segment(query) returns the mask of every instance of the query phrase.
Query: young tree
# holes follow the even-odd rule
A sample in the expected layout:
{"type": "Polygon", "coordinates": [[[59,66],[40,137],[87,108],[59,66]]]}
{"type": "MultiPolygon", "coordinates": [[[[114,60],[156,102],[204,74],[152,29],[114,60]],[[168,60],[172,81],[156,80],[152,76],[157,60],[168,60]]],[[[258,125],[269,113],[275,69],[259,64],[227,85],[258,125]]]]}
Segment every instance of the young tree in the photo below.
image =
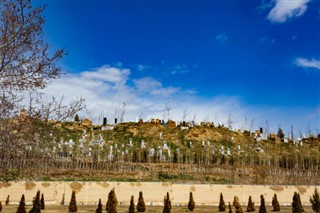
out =
{"type": "Polygon", "coordinates": [[[134,200],[134,196],[132,195],[130,200],[129,213],[135,213],[135,207],[134,200]]]}
{"type": "Polygon", "coordinates": [[[279,203],[277,199],[277,195],[275,193],[274,196],[272,199],[273,212],[274,211],[280,211],[280,207],[279,203]]]}
{"type": "Polygon", "coordinates": [[[18,208],[16,213],[26,213],[25,204],[25,199],[24,194],[23,194],[20,201],[18,208]]]}
{"type": "Polygon", "coordinates": [[[116,197],[115,190],[113,189],[109,192],[108,197],[108,198],[106,206],[106,211],[109,213],[117,213],[117,204],[118,202],[116,197]]]}
{"type": "Polygon", "coordinates": [[[299,206],[301,206],[302,211],[305,212],[303,207],[302,204],[299,192],[298,195],[299,206]]]}
{"type": "Polygon", "coordinates": [[[10,195],[8,195],[5,202],[5,205],[9,205],[10,199],[10,195]]]}
{"type": "Polygon", "coordinates": [[[304,212],[303,207],[301,203],[301,201],[299,193],[295,192],[293,196],[292,209],[292,213],[300,213],[304,212]]]}
{"type": "Polygon", "coordinates": [[[320,211],[320,198],[319,193],[316,187],[315,188],[314,192],[312,196],[311,198],[310,196],[310,200],[312,207],[313,211],[319,213],[320,211]]]}
{"type": "Polygon", "coordinates": [[[251,196],[249,196],[247,207],[247,212],[254,212],[255,210],[254,202],[252,200],[251,196]]]}
{"type": "Polygon", "coordinates": [[[232,210],[232,208],[230,203],[230,201],[228,206],[229,208],[229,212],[227,213],[233,213],[232,210]]]}
{"type": "Polygon", "coordinates": [[[239,213],[243,213],[242,207],[239,201],[239,198],[236,196],[234,196],[234,199],[233,204],[235,207],[236,211],[234,212],[239,213]]]}
{"type": "Polygon", "coordinates": [[[33,202],[33,206],[31,210],[30,209],[29,213],[40,213],[41,211],[40,204],[41,206],[40,201],[40,191],[37,191],[36,197],[34,198],[33,202]]]}
{"type": "Polygon", "coordinates": [[[97,206],[96,213],[102,213],[102,206],[101,199],[99,199],[98,208],[97,206]]]}
{"type": "Polygon", "coordinates": [[[265,200],[263,195],[261,195],[260,198],[260,202],[259,213],[266,213],[267,212],[265,204],[265,200]]]}
{"type": "Polygon", "coordinates": [[[43,210],[45,209],[45,205],[43,193],[41,195],[40,205],[41,203],[40,207],[42,211],[43,210]]]}
{"type": "Polygon", "coordinates": [[[193,211],[195,207],[195,201],[194,201],[192,192],[190,192],[189,198],[188,209],[191,211],[193,211]]]}
{"type": "Polygon", "coordinates": [[[220,193],[219,209],[220,212],[224,212],[226,209],[225,203],[223,197],[222,193],[220,193]]]}
{"type": "Polygon", "coordinates": [[[62,205],[64,205],[65,201],[65,193],[63,193],[61,202],[59,203],[62,205]]]}
{"type": "Polygon", "coordinates": [[[76,200],[75,191],[72,191],[72,194],[71,199],[69,205],[69,212],[77,212],[77,205],[76,200]]]}
{"type": "Polygon", "coordinates": [[[140,190],[139,195],[137,206],[136,208],[138,212],[145,212],[146,208],[146,206],[144,200],[142,190],[141,192],[140,190]]]}
{"type": "Polygon", "coordinates": [[[169,192],[167,192],[167,194],[164,198],[164,204],[163,213],[169,213],[171,212],[171,208],[172,208],[170,199],[169,194],[169,192]]]}

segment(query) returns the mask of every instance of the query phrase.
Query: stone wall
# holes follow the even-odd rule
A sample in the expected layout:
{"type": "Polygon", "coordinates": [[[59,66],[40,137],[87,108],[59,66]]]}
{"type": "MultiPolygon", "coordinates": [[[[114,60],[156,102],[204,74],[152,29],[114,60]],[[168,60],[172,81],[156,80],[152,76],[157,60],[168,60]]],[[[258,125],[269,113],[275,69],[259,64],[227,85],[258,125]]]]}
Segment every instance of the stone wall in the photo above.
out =
{"type": "Polygon", "coordinates": [[[129,204],[131,194],[137,201],[139,191],[143,191],[143,196],[147,205],[162,205],[164,197],[168,191],[173,205],[186,205],[189,198],[189,192],[192,191],[197,205],[218,205],[220,192],[222,192],[226,203],[232,202],[234,196],[238,196],[242,204],[247,205],[249,195],[251,195],[257,206],[260,201],[260,194],[264,195],[267,205],[271,205],[272,198],[275,192],[281,205],[291,205],[293,195],[295,191],[300,193],[301,198],[303,205],[310,205],[309,200],[314,191],[315,186],[290,186],[250,185],[228,185],[194,184],[173,184],[165,182],[75,182],[14,182],[0,183],[0,199],[3,203],[8,195],[10,195],[10,202],[17,205],[23,193],[26,199],[27,204],[31,202],[37,191],[40,190],[44,195],[47,204],[59,204],[62,199],[63,193],[65,193],[65,202],[68,203],[70,201],[72,190],[76,190],[76,199],[79,204],[96,204],[100,197],[104,203],[111,188],[115,188],[116,195],[118,200],[121,204],[129,204]]]}

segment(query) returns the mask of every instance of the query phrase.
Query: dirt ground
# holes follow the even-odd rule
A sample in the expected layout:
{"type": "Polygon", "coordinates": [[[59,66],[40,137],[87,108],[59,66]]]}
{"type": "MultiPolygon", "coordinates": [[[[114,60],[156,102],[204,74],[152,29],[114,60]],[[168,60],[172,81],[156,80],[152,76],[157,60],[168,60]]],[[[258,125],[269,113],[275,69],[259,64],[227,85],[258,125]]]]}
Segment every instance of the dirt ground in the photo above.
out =
{"type": "MultiPolygon", "coordinates": [[[[54,205],[49,205],[51,206],[46,206],[46,209],[41,211],[43,213],[67,213],[68,211],[68,206],[54,205]]],[[[218,207],[216,206],[196,206],[196,207],[193,212],[197,212],[212,213],[218,212],[218,207]]],[[[95,212],[96,206],[88,205],[78,205],[78,212],[81,213],[90,213],[95,212]]],[[[1,213],[12,213],[16,212],[17,208],[17,205],[6,205],[8,206],[3,205],[3,208],[1,213]]],[[[162,206],[147,206],[146,213],[160,213],[162,212],[163,208],[162,206]]],[[[173,206],[171,212],[174,213],[183,213],[188,212],[188,210],[186,206],[173,206]]],[[[121,205],[123,206],[118,206],[118,213],[127,213],[128,211],[128,206],[121,205]]],[[[280,212],[285,213],[291,213],[292,211],[291,207],[282,207],[280,212]]],[[[309,213],[313,212],[310,206],[306,207],[304,207],[305,213],[309,213]]],[[[272,207],[268,206],[267,208],[268,212],[272,212],[272,207]]],[[[26,206],[27,212],[31,209],[31,206],[26,206]]],[[[256,212],[260,211],[259,210],[259,206],[256,206],[256,212]]],[[[241,207],[244,209],[245,211],[245,207],[241,207]]],[[[105,210],[102,212],[106,212],[105,210]]]]}

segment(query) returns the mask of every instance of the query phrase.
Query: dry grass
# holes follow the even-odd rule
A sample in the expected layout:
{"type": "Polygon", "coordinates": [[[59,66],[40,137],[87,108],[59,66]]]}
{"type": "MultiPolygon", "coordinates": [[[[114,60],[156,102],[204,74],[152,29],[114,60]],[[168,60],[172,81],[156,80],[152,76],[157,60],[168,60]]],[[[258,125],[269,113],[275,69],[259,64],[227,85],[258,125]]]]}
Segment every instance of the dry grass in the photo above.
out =
{"type": "MultiPolygon", "coordinates": [[[[46,209],[41,211],[43,213],[67,213],[68,211],[68,207],[67,205],[63,206],[59,205],[49,205],[51,206],[46,206],[46,209]]],[[[196,207],[193,212],[214,213],[218,213],[218,207],[214,206],[196,206],[196,207]]],[[[89,213],[94,212],[97,207],[97,206],[88,205],[80,206],[78,204],[78,212],[81,213],[89,213]]],[[[146,213],[161,213],[163,208],[162,206],[147,206],[146,213]]],[[[3,209],[1,213],[11,213],[16,212],[17,206],[15,205],[9,205],[7,206],[3,206],[3,209]]],[[[187,207],[185,206],[173,206],[172,209],[172,213],[183,213],[188,212],[187,207]]],[[[123,206],[123,205],[118,207],[118,213],[127,213],[128,211],[128,206],[123,206]]],[[[291,213],[292,211],[291,207],[281,207],[281,213],[291,213]]],[[[304,207],[306,213],[310,212],[311,213],[312,209],[309,207],[304,207]]],[[[267,207],[268,212],[272,212],[272,207],[268,206],[270,207],[267,207]]],[[[27,213],[31,208],[31,206],[27,206],[27,213]]],[[[256,206],[256,212],[258,212],[258,206],[256,206]]]]}

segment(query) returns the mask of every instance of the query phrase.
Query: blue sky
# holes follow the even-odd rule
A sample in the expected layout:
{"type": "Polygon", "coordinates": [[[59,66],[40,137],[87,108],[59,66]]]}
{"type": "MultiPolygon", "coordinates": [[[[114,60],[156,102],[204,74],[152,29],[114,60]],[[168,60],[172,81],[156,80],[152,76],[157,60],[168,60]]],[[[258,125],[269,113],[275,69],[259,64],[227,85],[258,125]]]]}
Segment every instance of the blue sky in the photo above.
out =
{"type": "MultiPolygon", "coordinates": [[[[80,95],[87,99],[88,114],[93,117],[104,114],[111,119],[116,116],[118,107],[125,101],[127,109],[126,120],[132,120],[140,116],[146,119],[157,116],[164,117],[164,102],[170,103],[172,110],[171,117],[181,121],[183,111],[187,107],[189,121],[196,115],[198,121],[203,120],[225,123],[230,113],[235,127],[245,127],[245,116],[254,121],[254,126],[265,126],[266,120],[274,130],[279,124],[287,131],[292,124],[296,130],[307,131],[309,125],[314,133],[320,128],[320,1],[312,0],[245,0],[199,0],[177,1],[157,0],[153,1],[63,0],[47,0],[45,36],[52,48],[66,48],[68,55],[60,62],[67,75],[49,85],[47,92],[63,93],[70,99],[80,95]]],[[[36,5],[43,1],[35,1],[36,5]]]]}

